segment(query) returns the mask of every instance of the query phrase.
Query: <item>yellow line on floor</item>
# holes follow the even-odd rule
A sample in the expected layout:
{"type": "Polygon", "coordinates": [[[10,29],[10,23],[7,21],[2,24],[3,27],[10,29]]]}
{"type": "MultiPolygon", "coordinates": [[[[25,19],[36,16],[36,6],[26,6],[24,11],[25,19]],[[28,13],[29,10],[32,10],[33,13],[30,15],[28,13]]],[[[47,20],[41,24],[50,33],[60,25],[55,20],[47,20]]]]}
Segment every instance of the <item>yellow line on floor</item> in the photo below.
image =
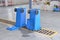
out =
{"type": "MultiPolygon", "coordinates": [[[[15,20],[13,23],[13,21],[9,21],[4,19],[0,19],[0,22],[7,25],[11,26],[15,24],[15,20]]],[[[52,37],[57,34],[57,32],[52,30],[50,30],[46,28],[42,28],[42,29],[54,32],[56,32],[52,35],[46,35],[38,32],[34,32],[40,35],[49,36],[47,37],[52,37]]],[[[24,29],[26,30],[26,28],[21,28],[24,29]]]]}

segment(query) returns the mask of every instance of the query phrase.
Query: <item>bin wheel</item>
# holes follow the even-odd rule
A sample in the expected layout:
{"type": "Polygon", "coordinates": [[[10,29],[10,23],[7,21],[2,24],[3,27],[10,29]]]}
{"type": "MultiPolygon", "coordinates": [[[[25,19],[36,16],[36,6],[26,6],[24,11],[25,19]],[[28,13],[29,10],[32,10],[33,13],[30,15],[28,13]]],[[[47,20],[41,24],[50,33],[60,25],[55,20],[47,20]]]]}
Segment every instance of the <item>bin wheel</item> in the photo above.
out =
{"type": "Polygon", "coordinates": [[[30,14],[30,10],[28,10],[28,14],[30,14]]]}
{"type": "Polygon", "coordinates": [[[16,12],[17,10],[15,7],[14,11],[16,12]]]}

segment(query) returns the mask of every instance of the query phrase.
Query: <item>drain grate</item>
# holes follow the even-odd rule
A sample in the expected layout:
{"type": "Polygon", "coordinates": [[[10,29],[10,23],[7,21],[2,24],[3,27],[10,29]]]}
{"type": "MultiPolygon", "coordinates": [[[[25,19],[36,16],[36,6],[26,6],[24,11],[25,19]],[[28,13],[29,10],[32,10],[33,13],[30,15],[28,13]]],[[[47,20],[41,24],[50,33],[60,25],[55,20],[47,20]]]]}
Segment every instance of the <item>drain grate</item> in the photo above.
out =
{"type": "Polygon", "coordinates": [[[46,35],[50,37],[54,36],[57,32],[46,29],[42,29],[36,32],[38,32],[38,33],[46,35]]]}

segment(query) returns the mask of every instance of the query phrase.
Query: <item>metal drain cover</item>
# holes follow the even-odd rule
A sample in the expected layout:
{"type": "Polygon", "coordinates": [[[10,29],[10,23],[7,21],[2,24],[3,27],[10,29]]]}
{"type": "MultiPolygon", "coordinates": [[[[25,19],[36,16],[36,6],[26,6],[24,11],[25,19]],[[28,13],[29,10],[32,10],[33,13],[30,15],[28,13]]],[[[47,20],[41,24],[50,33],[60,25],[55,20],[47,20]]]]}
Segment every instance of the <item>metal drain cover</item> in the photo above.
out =
{"type": "Polygon", "coordinates": [[[55,35],[57,32],[46,29],[42,29],[36,32],[38,32],[38,33],[46,35],[51,37],[55,35]]]}

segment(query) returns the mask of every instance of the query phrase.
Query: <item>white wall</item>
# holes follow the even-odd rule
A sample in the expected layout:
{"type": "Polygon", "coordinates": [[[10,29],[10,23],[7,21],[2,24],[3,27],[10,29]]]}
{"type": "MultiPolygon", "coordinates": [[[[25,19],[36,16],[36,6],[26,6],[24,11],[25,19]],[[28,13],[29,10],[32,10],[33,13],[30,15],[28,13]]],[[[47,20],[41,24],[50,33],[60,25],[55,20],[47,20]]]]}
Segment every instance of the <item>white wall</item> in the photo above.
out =
{"type": "MultiPolygon", "coordinates": [[[[30,1],[28,0],[12,0],[13,3],[13,4],[17,4],[28,3],[30,1]]],[[[11,1],[11,0],[7,0],[10,1],[11,1]]]]}

